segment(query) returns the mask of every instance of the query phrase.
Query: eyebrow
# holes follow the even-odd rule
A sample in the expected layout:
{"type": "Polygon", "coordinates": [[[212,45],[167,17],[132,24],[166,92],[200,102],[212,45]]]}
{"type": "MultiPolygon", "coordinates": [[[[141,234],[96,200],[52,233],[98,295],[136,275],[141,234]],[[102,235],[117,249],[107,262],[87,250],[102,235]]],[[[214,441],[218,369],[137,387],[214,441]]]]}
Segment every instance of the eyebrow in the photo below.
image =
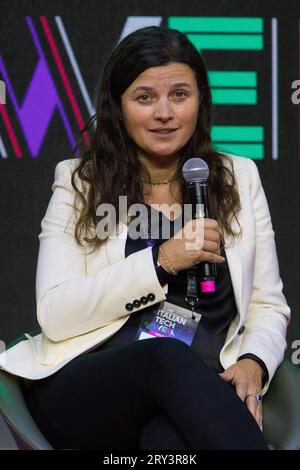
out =
{"type": "MultiPolygon", "coordinates": [[[[182,87],[192,88],[191,87],[191,85],[185,82],[179,82],[181,83],[176,83],[171,86],[171,88],[182,87]]],[[[152,91],[154,88],[147,86],[139,86],[133,90],[133,93],[140,90],[147,91],[152,91]]]]}

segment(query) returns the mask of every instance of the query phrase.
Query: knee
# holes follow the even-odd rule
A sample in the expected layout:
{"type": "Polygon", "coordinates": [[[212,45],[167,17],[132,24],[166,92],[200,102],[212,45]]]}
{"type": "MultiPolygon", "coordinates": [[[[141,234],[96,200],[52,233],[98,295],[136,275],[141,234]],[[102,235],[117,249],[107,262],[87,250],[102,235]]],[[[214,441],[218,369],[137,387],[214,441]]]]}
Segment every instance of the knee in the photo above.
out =
{"type": "Polygon", "coordinates": [[[180,340],[173,338],[157,338],[152,341],[150,340],[144,340],[149,342],[149,347],[148,351],[149,355],[149,360],[153,366],[157,367],[161,369],[168,370],[173,366],[177,368],[181,366],[186,367],[195,357],[199,362],[199,359],[189,345],[188,345],[180,340]]]}
{"type": "Polygon", "coordinates": [[[168,353],[168,355],[186,354],[184,353],[189,352],[190,352],[191,349],[189,345],[178,339],[174,338],[167,337],[165,338],[158,338],[156,339],[157,347],[156,345],[156,350],[158,354],[163,354],[168,353]]]}

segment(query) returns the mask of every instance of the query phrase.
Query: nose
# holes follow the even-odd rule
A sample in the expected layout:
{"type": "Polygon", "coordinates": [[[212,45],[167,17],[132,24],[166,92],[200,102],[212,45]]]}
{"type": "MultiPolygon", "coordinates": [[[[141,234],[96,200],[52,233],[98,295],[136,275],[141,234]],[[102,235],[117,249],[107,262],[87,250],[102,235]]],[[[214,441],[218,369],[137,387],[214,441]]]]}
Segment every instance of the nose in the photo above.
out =
{"type": "Polygon", "coordinates": [[[174,115],[173,106],[172,108],[172,103],[170,103],[167,97],[161,97],[157,102],[155,107],[153,116],[155,120],[159,120],[165,122],[170,120],[173,119],[174,115]]]}

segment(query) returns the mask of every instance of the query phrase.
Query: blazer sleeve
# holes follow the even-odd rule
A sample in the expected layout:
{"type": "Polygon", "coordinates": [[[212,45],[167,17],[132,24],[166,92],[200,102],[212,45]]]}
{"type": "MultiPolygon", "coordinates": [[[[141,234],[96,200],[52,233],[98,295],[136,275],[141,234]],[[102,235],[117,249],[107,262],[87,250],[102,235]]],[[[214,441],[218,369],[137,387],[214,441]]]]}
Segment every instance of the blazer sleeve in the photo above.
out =
{"type": "Polygon", "coordinates": [[[106,254],[106,250],[103,244],[97,256],[101,257],[102,267],[95,275],[87,275],[87,251],[91,251],[91,247],[81,246],[76,242],[74,234],[75,216],[74,208],[75,192],[71,184],[71,160],[65,160],[58,163],[55,169],[55,178],[52,187],[53,192],[44,217],[41,223],[41,232],[38,236],[39,240],[39,247],[36,276],[36,292],[37,318],[43,332],[51,341],[59,341],[81,335],[114,322],[118,318],[132,313],[146,307],[143,303],[134,301],[143,297],[147,298],[147,307],[167,298],[157,277],[151,247],[147,247],[117,262],[110,264],[106,254]],[[130,310],[126,307],[130,304],[130,310]]]}
{"type": "Polygon", "coordinates": [[[264,362],[268,370],[269,375],[268,379],[271,380],[278,366],[282,362],[286,346],[286,334],[287,326],[290,320],[290,310],[282,291],[283,284],[280,276],[273,229],[268,205],[256,164],[252,160],[248,159],[250,179],[250,188],[249,188],[256,228],[256,243],[253,287],[246,319],[245,327],[239,356],[250,353],[255,354],[264,362]]]}

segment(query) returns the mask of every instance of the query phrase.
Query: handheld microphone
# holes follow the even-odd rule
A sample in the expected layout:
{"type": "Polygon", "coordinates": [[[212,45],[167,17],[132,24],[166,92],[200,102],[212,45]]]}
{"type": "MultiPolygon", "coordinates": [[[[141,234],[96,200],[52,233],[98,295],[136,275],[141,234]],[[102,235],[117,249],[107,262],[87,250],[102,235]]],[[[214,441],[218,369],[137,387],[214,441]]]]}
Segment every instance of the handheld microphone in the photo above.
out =
{"type": "MultiPolygon", "coordinates": [[[[209,168],[205,161],[200,158],[194,157],[196,158],[191,158],[185,162],[182,168],[182,175],[187,184],[188,198],[192,208],[192,219],[209,218],[209,205],[207,187],[207,181],[209,174],[209,168]]],[[[215,292],[215,279],[217,275],[216,263],[202,262],[197,265],[197,278],[200,279],[200,290],[202,293],[215,292]]]]}

